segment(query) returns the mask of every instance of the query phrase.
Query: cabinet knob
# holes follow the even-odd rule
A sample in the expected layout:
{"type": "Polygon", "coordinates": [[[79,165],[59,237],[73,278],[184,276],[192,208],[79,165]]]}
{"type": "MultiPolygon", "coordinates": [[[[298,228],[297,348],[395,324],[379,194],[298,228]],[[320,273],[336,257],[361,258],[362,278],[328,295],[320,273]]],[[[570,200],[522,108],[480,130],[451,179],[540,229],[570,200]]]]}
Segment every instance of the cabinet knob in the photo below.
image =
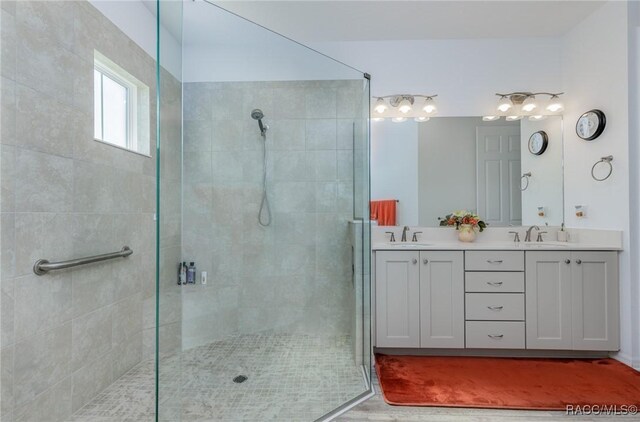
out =
{"type": "Polygon", "coordinates": [[[567,264],[570,264],[571,262],[571,260],[569,259],[565,259],[565,261],[563,261],[567,264]]]}
{"type": "Polygon", "coordinates": [[[424,265],[428,264],[428,259],[424,258],[426,259],[423,259],[423,264],[426,264],[424,265]]]}
{"type": "Polygon", "coordinates": [[[412,261],[412,262],[414,265],[417,264],[418,261],[415,257],[412,261]]]}
{"type": "Polygon", "coordinates": [[[577,259],[576,262],[577,264],[581,264],[583,262],[579,259],[577,259]]]}

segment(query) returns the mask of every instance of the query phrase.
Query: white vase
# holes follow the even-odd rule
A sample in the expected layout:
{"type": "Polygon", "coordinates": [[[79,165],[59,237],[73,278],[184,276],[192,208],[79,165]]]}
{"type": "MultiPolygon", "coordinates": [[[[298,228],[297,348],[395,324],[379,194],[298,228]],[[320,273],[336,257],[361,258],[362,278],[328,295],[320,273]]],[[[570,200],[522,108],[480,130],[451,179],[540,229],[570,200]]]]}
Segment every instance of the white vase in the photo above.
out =
{"type": "Polygon", "coordinates": [[[473,226],[469,224],[461,224],[458,229],[458,239],[463,242],[472,242],[476,239],[476,234],[473,226]]]}

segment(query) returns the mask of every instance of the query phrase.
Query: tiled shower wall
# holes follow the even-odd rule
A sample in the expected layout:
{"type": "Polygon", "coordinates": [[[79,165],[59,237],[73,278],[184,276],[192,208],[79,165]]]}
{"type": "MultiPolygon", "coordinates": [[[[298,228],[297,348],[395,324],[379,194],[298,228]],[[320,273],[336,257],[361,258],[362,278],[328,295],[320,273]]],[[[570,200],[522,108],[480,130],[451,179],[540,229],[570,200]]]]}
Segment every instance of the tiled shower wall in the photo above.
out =
{"type": "MultiPolygon", "coordinates": [[[[1,396],[0,417],[2,421],[62,421],[146,356],[154,354],[155,254],[155,158],[138,155],[93,141],[93,59],[94,47],[150,87],[151,151],[155,156],[155,61],[87,2],[57,1],[53,2],[1,1],[1,86],[1,245],[1,396]],[[131,257],[41,276],[34,275],[31,268],[36,259],[62,260],[118,250],[127,244],[135,251],[131,257]]],[[[179,104],[177,116],[162,123],[180,133],[179,104]]],[[[172,87],[179,99],[180,84],[165,73],[165,86],[172,87]]],[[[166,320],[164,330],[179,336],[179,324],[166,320]]],[[[173,243],[179,244],[179,227],[174,229],[173,243]]],[[[179,184],[179,163],[176,178],[179,184]]]]}
{"type": "Polygon", "coordinates": [[[335,81],[188,83],[184,85],[184,190],[183,257],[209,273],[208,285],[183,286],[183,347],[188,348],[239,333],[276,332],[327,335],[346,335],[351,332],[354,315],[354,292],[348,222],[353,218],[353,125],[362,115],[362,81],[335,81]],[[267,124],[268,188],[272,214],[271,227],[260,227],[257,217],[262,193],[262,143],[257,122],[249,116],[255,107],[263,110],[267,124]]]}

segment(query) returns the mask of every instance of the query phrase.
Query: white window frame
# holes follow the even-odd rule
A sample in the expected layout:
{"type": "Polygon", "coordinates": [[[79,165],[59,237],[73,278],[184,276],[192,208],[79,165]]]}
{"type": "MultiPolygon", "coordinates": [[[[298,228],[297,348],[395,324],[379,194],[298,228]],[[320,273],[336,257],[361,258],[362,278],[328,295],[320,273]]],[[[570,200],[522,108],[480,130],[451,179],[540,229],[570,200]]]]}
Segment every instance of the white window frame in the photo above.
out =
{"type": "MultiPolygon", "coordinates": [[[[101,74],[101,84],[104,77],[107,77],[116,83],[122,86],[126,89],[126,120],[126,138],[124,147],[104,139],[104,124],[103,115],[100,117],[101,121],[102,135],[99,139],[94,137],[94,140],[112,146],[130,151],[142,155],[149,156],[149,140],[147,139],[145,151],[141,151],[141,144],[144,140],[139,139],[140,135],[139,124],[141,116],[141,112],[139,100],[141,91],[146,91],[146,98],[148,98],[148,87],[98,51],[94,50],[94,70],[101,74]]],[[[102,114],[104,114],[104,98],[101,94],[101,106],[102,114]]],[[[148,135],[148,130],[144,130],[142,136],[148,135]]],[[[95,121],[94,123],[94,134],[95,136],[95,121]]],[[[145,107],[149,108],[148,103],[145,107]]]]}

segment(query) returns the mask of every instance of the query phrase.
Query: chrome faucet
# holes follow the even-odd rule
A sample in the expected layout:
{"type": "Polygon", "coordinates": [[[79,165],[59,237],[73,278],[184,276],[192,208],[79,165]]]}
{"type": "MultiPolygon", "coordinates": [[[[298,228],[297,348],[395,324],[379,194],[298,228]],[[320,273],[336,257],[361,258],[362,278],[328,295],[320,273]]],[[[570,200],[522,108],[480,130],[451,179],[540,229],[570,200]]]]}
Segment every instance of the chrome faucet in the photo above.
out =
{"type": "Polygon", "coordinates": [[[531,233],[533,229],[537,229],[535,230],[538,231],[541,229],[538,226],[534,225],[532,225],[527,229],[524,241],[526,242],[530,242],[531,240],[531,233]]]}
{"type": "Polygon", "coordinates": [[[409,226],[404,226],[401,238],[401,242],[407,242],[407,233],[410,229],[409,226]]]}

